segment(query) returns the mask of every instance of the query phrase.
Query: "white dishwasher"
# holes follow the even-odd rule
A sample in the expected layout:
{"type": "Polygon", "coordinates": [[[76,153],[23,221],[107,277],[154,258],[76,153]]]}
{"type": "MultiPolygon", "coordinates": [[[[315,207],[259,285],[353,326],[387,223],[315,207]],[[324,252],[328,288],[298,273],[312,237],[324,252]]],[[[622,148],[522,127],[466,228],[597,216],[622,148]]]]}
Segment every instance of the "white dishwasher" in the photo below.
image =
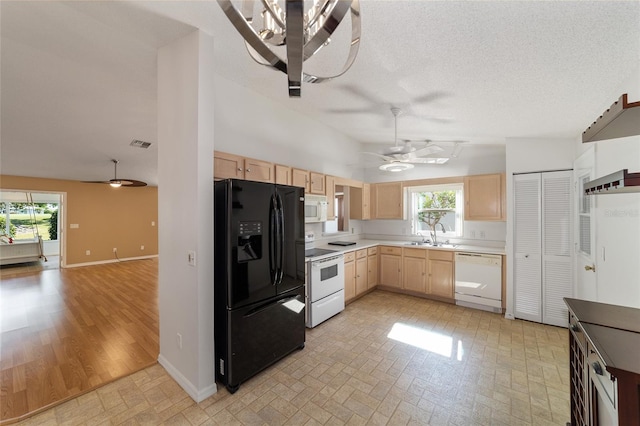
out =
{"type": "Polygon", "coordinates": [[[498,255],[459,252],[455,254],[455,296],[456,304],[463,306],[495,312],[502,313],[502,257],[498,255]]]}

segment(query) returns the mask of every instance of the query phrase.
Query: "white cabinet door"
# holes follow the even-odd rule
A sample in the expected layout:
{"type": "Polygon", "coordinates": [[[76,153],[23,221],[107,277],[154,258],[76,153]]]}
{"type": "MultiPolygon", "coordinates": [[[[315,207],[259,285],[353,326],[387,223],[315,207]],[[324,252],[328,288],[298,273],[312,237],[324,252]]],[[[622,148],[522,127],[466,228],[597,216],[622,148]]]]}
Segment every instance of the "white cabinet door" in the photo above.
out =
{"type": "Polygon", "coordinates": [[[573,296],[572,265],[572,193],[571,189],[572,175],[570,171],[524,174],[514,176],[514,292],[515,298],[514,315],[518,318],[560,326],[567,326],[567,311],[563,298],[573,296]]]}
{"type": "Polygon", "coordinates": [[[515,317],[538,322],[542,322],[541,263],[541,179],[539,173],[514,175],[514,252],[515,256],[514,267],[514,286],[515,304],[514,308],[515,317]]]}
{"type": "Polygon", "coordinates": [[[543,254],[542,269],[542,307],[543,313],[542,322],[548,324],[567,327],[568,313],[563,297],[573,297],[572,250],[572,192],[571,187],[572,175],[570,171],[542,173],[542,250],[543,254]]]}

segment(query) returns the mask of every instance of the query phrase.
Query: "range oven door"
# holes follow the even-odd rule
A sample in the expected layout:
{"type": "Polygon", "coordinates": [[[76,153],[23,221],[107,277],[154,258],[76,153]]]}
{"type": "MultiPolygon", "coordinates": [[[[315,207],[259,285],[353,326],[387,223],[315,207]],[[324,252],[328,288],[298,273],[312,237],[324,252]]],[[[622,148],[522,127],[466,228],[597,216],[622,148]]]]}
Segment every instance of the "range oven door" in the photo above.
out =
{"type": "Polygon", "coordinates": [[[596,426],[618,426],[617,401],[617,384],[614,377],[605,369],[605,364],[594,349],[591,346],[590,342],[587,342],[588,350],[587,358],[589,382],[590,414],[591,425],[596,426]]]}
{"type": "Polygon", "coordinates": [[[310,268],[310,277],[308,289],[310,301],[314,302],[319,300],[336,292],[344,289],[344,257],[341,253],[340,255],[333,256],[318,260],[311,261],[310,268]]]}

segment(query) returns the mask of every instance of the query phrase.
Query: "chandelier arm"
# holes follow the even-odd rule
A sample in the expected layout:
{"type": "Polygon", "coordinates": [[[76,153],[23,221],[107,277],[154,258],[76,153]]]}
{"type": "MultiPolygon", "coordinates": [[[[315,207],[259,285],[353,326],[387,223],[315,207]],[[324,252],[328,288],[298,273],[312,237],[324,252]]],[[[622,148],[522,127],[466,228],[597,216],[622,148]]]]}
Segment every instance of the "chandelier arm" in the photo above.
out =
{"type": "Polygon", "coordinates": [[[309,83],[320,83],[325,82],[342,75],[348,71],[353,64],[358,53],[361,33],[361,22],[359,0],[352,0],[350,8],[352,31],[349,53],[341,71],[331,76],[320,76],[312,74],[304,73],[303,77],[303,81],[309,83]]]}
{"type": "Polygon", "coordinates": [[[304,60],[308,59],[316,53],[320,48],[324,46],[327,41],[336,29],[351,7],[352,0],[337,0],[333,6],[331,12],[327,17],[322,26],[304,46],[304,60]]]}
{"type": "Polygon", "coordinates": [[[282,11],[280,7],[275,2],[271,2],[268,0],[262,0],[262,3],[265,8],[265,10],[269,12],[278,26],[283,29],[285,28],[285,21],[282,19],[287,19],[282,16],[282,11]]]}
{"type": "Polygon", "coordinates": [[[315,8],[315,14],[312,9],[309,12],[307,18],[308,21],[307,26],[309,28],[316,24],[316,23],[320,17],[333,7],[334,7],[337,0],[324,0],[321,7],[315,8]]]}
{"type": "Polygon", "coordinates": [[[277,69],[286,74],[287,72],[287,64],[277,55],[266,46],[252,27],[247,22],[235,7],[230,0],[217,0],[226,15],[232,24],[245,40],[259,55],[263,57],[270,66],[277,69]]]}
{"type": "Polygon", "coordinates": [[[301,93],[302,72],[304,40],[304,4],[303,0],[286,0],[286,33],[287,55],[287,69],[289,97],[300,97],[301,93]]]}
{"type": "Polygon", "coordinates": [[[254,0],[246,0],[242,2],[242,10],[241,14],[246,21],[250,23],[253,19],[254,5],[254,0]]]}

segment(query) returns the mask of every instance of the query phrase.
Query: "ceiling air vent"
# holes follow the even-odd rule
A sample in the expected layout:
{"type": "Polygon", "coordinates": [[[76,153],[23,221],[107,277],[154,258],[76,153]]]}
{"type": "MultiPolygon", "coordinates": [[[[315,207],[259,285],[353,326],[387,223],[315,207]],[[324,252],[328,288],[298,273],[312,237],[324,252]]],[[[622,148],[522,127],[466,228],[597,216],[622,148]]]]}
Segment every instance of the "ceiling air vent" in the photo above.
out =
{"type": "Polygon", "coordinates": [[[130,146],[146,149],[150,147],[152,143],[139,140],[135,140],[134,138],[130,144],[130,146]]]}

